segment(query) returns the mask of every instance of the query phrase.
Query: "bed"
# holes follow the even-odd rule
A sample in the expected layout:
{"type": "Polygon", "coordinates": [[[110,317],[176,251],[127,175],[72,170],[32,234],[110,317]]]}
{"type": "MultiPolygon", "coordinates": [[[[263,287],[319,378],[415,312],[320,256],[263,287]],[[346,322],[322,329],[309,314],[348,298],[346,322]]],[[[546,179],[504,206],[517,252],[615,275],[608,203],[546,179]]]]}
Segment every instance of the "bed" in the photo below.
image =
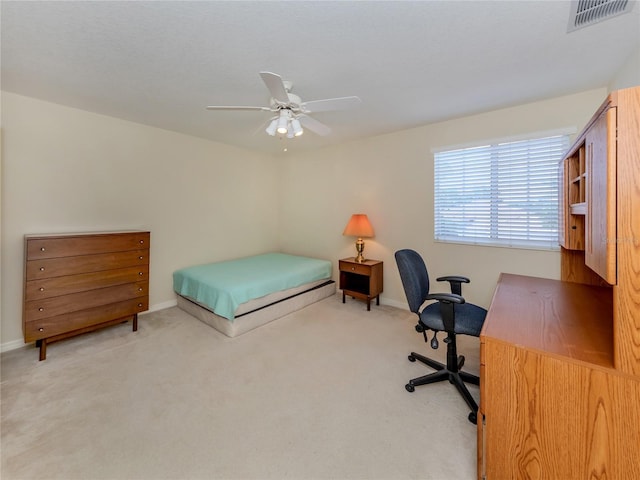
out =
{"type": "Polygon", "coordinates": [[[178,307],[229,337],[237,336],[334,294],[336,290],[335,282],[331,278],[332,265],[330,261],[280,253],[267,253],[259,255],[226,261],[194,266],[177,270],[173,275],[173,285],[177,298],[178,307]]]}

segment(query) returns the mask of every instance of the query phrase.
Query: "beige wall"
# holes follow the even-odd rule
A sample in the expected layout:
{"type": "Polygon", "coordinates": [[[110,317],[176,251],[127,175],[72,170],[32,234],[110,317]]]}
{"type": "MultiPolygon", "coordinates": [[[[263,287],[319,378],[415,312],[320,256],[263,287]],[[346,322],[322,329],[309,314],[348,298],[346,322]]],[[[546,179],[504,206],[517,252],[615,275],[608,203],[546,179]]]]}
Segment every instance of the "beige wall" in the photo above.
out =
{"type": "Polygon", "coordinates": [[[121,229],[143,229],[151,231],[150,301],[152,308],[175,300],[172,288],[172,272],[178,268],[206,261],[213,261],[272,250],[278,247],[278,215],[277,208],[278,172],[271,157],[187,136],[3,92],[2,109],[2,288],[1,343],[18,342],[22,337],[21,316],[24,234],[121,229]]]}
{"type": "Polygon", "coordinates": [[[603,88],[573,95],[421,127],[288,157],[283,164],[280,198],[281,228],[281,243],[283,250],[315,255],[333,260],[337,272],[337,259],[354,255],[354,239],[340,235],[352,213],[368,213],[377,237],[366,240],[365,257],[384,260],[384,283],[383,303],[407,307],[393,255],[398,248],[413,248],[423,255],[433,278],[447,274],[461,274],[469,276],[473,282],[462,291],[470,301],[488,306],[500,272],[506,272],[554,278],[559,278],[559,252],[490,247],[468,246],[438,243],[433,242],[433,148],[570,127],[580,130],[605,98],[607,91],[603,88]]]}
{"type": "Polygon", "coordinates": [[[609,91],[632,87],[640,85],[640,46],[627,60],[621,69],[619,70],[609,86],[609,91]]]}
{"type": "Polygon", "coordinates": [[[332,259],[337,280],[337,259],[354,255],[353,239],[340,235],[352,212],[368,213],[376,232],[376,238],[367,240],[365,255],[385,262],[383,303],[407,308],[393,256],[395,249],[416,248],[425,258],[433,277],[453,273],[469,275],[473,282],[464,290],[468,300],[488,306],[500,271],[557,278],[559,274],[559,254],[555,252],[442,244],[433,242],[433,148],[569,127],[580,130],[607,94],[606,88],[430,125],[311,152],[290,155],[280,159],[187,136],[6,93],[2,97],[2,291],[1,344],[21,342],[23,234],[32,233],[140,228],[152,231],[151,270],[151,305],[160,307],[175,299],[171,286],[171,273],[182,266],[274,250],[332,259]]]}

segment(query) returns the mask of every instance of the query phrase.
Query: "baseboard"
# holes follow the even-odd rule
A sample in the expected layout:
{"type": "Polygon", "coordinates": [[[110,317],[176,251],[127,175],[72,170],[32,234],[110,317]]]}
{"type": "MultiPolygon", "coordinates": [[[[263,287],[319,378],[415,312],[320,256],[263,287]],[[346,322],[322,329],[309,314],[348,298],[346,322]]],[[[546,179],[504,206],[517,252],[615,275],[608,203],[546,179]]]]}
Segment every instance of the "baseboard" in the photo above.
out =
{"type": "Polygon", "coordinates": [[[171,300],[164,302],[163,302],[156,304],[150,306],[149,310],[146,311],[139,314],[141,316],[154,312],[177,306],[177,299],[173,299],[175,300],[171,300]]]}
{"type": "MultiPolygon", "coordinates": [[[[22,339],[18,339],[0,344],[0,353],[6,352],[27,346],[28,345],[33,345],[33,343],[25,343],[22,339]]],[[[173,307],[177,306],[177,300],[176,299],[152,305],[146,312],[139,313],[139,316],[173,307]]]]}
{"type": "MultiPolygon", "coordinates": [[[[0,353],[11,351],[29,345],[33,345],[33,343],[25,344],[23,340],[19,339],[0,344],[0,353]]],[[[177,306],[177,300],[175,299],[150,306],[149,310],[140,314],[142,316],[154,312],[177,306]]],[[[388,305],[402,309],[407,310],[408,308],[406,304],[381,297],[381,304],[388,305]]]]}
{"type": "Polygon", "coordinates": [[[405,310],[409,310],[407,303],[399,302],[385,298],[385,297],[381,296],[380,299],[380,303],[384,305],[387,305],[395,307],[401,309],[405,310]]]}
{"type": "Polygon", "coordinates": [[[18,339],[18,340],[11,341],[1,344],[0,345],[0,353],[13,350],[24,347],[26,345],[22,339],[18,339]]]}

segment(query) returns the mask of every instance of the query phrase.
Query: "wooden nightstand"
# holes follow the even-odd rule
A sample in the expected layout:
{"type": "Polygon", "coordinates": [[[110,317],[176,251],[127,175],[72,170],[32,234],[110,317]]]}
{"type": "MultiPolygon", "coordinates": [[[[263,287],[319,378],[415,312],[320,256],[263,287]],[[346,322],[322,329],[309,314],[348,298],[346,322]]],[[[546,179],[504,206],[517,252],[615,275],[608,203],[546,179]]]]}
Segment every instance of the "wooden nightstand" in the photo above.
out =
{"type": "Polygon", "coordinates": [[[370,305],[371,299],[376,298],[376,305],[379,305],[379,295],[383,290],[383,262],[376,260],[366,260],[361,263],[356,262],[354,257],[339,260],[340,282],[339,288],[343,290],[343,303],[345,303],[345,295],[349,295],[367,302],[367,310],[370,311],[370,305]]]}

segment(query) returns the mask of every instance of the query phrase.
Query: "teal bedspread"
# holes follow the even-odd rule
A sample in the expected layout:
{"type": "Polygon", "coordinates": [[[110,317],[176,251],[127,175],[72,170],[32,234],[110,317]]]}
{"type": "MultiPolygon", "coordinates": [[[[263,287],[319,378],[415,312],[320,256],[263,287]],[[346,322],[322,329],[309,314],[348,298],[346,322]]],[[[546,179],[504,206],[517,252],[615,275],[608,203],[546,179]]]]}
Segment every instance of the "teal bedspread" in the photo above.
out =
{"type": "Polygon", "coordinates": [[[278,253],[269,253],[250,257],[190,267],[178,270],[173,275],[173,284],[175,292],[207,306],[218,315],[233,321],[234,313],[240,304],[255,298],[259,298],[274,292],[296,287],[306,283],[324,279],[330,280],[332,265],[330,261],[278,253]]]}

